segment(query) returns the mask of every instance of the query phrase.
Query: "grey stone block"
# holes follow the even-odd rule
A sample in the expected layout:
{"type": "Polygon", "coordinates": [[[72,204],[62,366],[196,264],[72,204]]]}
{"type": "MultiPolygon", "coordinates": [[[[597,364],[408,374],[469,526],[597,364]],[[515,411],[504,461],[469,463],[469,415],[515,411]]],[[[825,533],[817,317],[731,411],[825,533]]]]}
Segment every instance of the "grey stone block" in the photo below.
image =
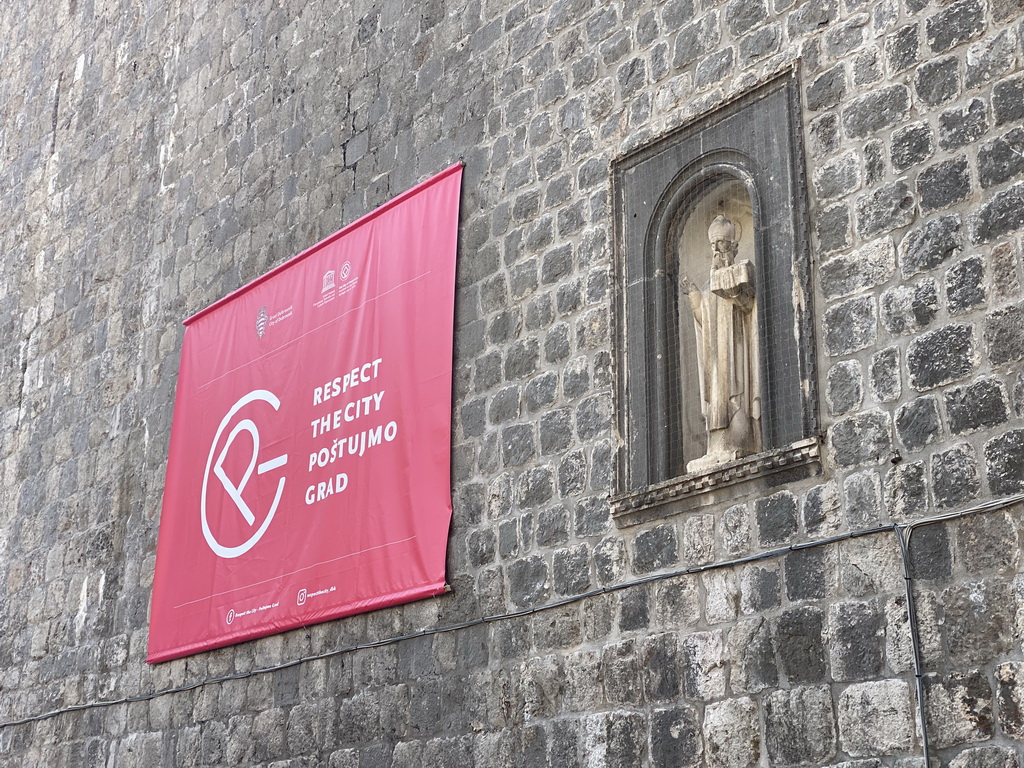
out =
{"type": "Polygon", "coordinates": [[[815,171],[813,181],[817,196],[823,200],[843,196],[857,189],[860,183],[860,163],[858,157],[853,153],[847,153],[824,165],[815,171]]]}
{"type": "Polygon", "coordinates": [[[761,616],[747,620],[740,620],[729,634],[729,644],[732,657],[736,659],[730,678],[730,686],[735,692],[754,693],[779,686],[779,675],[776,659],[777,651],[769,622],[761,616]]]}
{"type": "Polygon", "coordinates": [[[925,685],[929,734],[934,734],[933,743],[939,749],[985,740],[992,737],[994,730],[992,706],[993,691],[985,675],[977,670],[952,673],[944,677],[929,675],[925,677],[925,685]]]}
{"type": "Polygon", "coordinates": [[[1024,430],[1009,430],[1006,434],[990,439],[985,445],[984,451],[988,481],[991,492],[998,495],[1007,495],[1024,491],[1024,430]]]}
{"type": "Polygon", "coordinates": [[[946,273],[947,306],[950,314],[961,314],[969,311],[985,303],[987,296],[985,285],[985,273],[983,260],[979,257],[972,257],[952,267],[946,273]]]}
{"type": "Polygon", "coordinates": [[[931,461],[931,468],[933,483],[933,494],[937,508],[951,508],[962,504],[976,497],[980,489],[977,463],[973,448],[965,443],[944,452],[933,454],[931,461]]]}
{"type": "Polygon", "coordinates": [[[875,353],[872,357],[869,370],[869,376],[872,394],[880,402],[891,402],[899,398],[902,388],[899,364],[899,349],[895,347],[889,347],[875,353]]]}
{"type": "Polygon", "coordinates": [[[501,432],[501,454],[502,460],[506,467],[520,466],[535,457],[537,449],[533,428],[530,424],[519,424],[504,428],[501,432]]]}
{"type": "MultiPolygon", "coordinates": [[[[564,455],[559,462],[557,475],[559,496],[568,497],[579,495],[586,487],[587,469],[588,469],[585,452],[581,450],[575,450],[564,455]]],[[[578,530],[578,535],[582,535],[578,530]]]]}
{"type": "Polygon", "coordinates": [[[642,641],[641,658],[644,681],[644,690],[647,700],[653,702],[676,702],[681,693],[682,689],[678,642],[676,635],[672,633],[664,633],[647,637],[642,641]]]}
{"type": "Polygon", "coordinates": [[[965,324],[950,324],[939,329],[920,335],[911,342],[906,357],[910,384],[919,391],[925,391],[965,377],[973,371],[977,363],[977,352],[975,344],[973,327],[965,324]]]}
{"type": "Polygon", "coordinates": [[[544,360],[549,363],[561,362],[567,359],[571,353],[570,335],[571,331],[570,326],[566,323],[558,323],[550,328],[545,338],[544,345],[544,360]]]}
{"type": "Polygon", "coordinates": [[[518,384],[500,389],[490,400],[488,411],[488,420],[490,424],[499,425],[513,420],[519,417],[522,393],[518,384]]]}
{"type": "Polygon", "coordinates": [[[817,600],[825,598],[829,592],[829,582],[826,571],[835,564],[828,561],[823,547],[796,551],[787,555],[784,561],[784,568],[787,599],[792,602],[807,600],[817,600]]]}
{"type": "Polygon", "coordinates": [[[759,534],[759,540],[762,545],[768,546],[784,542],[796,533],[797,527],[797,500],[790,491],[782,491],[770,496],[759,499],[755,502],[755,511],[759,534]]]}
{"type": "Polygon", "coordinates": [[[1012,30],[1005,29],[993,38],[979,42],[971,47],[966,58],[966,71],[965,84],[968,89],[976,88],[1010,71],[1014,48],[1016,40],[1012,30]]]}
{"type": "Polygon", "coordinates": [[[822,635],[824,624],[821,610],[815,607],[807,606],[784,611],[779,617],[776,629],[778,640],[779,655],[786,678],[792,683],[801,684],[823,682],[825,674],[825,651],[822,635]]]}
{"type": "Polygon", "coordinates": [[[956,98],[960,91],[960,77],[959,60],[954,55],[928,61],[918,68],[915,79],[915,90],[918,101],[928,106],[933,107],[947,103],[956,98]]]}
{"type": "Polygon", "coordinates": [[[896,411],[895,420],[896,432],[903,446],[910,452],[918,452],[927,445],[939,439],[941,435],[941,425],[936,398],[929,396],[925,396],[903,405],[896,411]]]}
{"type": "Polygon", "coordinates": [[[675,564],[678,560],[678,545],[676,532],[673,526],[661,525],[638,534],[635,540],[633,548],[633,568],[638,573],[646,573],[668,567],[675,564]]]}
{"type": "Polygon", "coordinates": [[[881,680],[854,684],[844,690],[837,703],[840,745],[847,754],[858,757],[874,755],[898,754],[909,750],[914,742],[914,720],[910,692],[904,680],[881,680]]]}
{"type": "Polygon", "coordinates": [[[906,126],[894,131],[891,146],[891,159],[893,167],[898,171],[903,171],[911,167],[922,163],[931,157],[935,151],[935,139],[933,130],[927,121],[906,126]]]}
{"type": "Polygon", "coordinates": [[[845,204],[841,203],[825,208],[816,219],[814,224],[817,237],[822,251],[827,253],[841,250],[849,246],[851,242],[851,222],[849,209],[845,204]]]}
{"type": "Polygon", "coordinates": [[[909,231],[900,242],[899,251],[900,268],[904,277],[909,277],[920,272],[932,269],[960,252],[965,244],[959,217],[955,215],[947,215],[928,220],[924,225],[909,231]]]}
{"type": "Polygon", "coordinates": [[[835,152],[839,145],[839,120],[837,115],[833,113],[828,113],[817,117],[810,122],[808,131],[809,135],[808,149],[811,155],[816,158],[822,158],[835,152]]]}
{"type": "Polygon", "coordinates": [[[1016,539],[1017,534],[1013,522],[1005,512],[998,512],[988,516],[962,519],[957,525],[957,560],[963,564],[965,572],[974,575],[990,571],[1016,568],[1019,558],[1019,551],[1015,548],[1006,547],[1004,543],[1016,539]]]}
{"type": "Polygon", "coordinates": [[[984,328],[984,340],[990,361],[996,365],[1024,359],[1024,305],[1018,304],[990,313],[986,318],[984,328]]]}
{"type": "Polygon", "coordinates": [[[874,344],[877,332],[877,312],[874,300],[869,296],[851,299],[833,306],[825,312],[824,322],[825,350],[831,356],[839,356],[846,355],[874,344]]]}
{"type": "Polygon", "coordinates": [[[568,408],[561,408],[542,413],[539,427],[540,449],[541,455],[559,454],[565,451],[571,444],[573,435],[572,422],[572,411],[568,408]]]}
{"type": "Polygon", "coordinates": [[[926,35],[930,47],[934,53],[942,53],[978,35],[983,31],[985,24],[984,16],[985,8],[979,0],[960,0],[927,20],[926,35]]]}
{"type": "Polygon", "coordinates": [[[782,42],[782,32],[779,24],[772,24],[760,27],[740,40],[739,55],[741,65],[746,66],[762,60],[778,52],[782,42]]]}
{"type": "Polygon", "coordinates": [[[521,509],[530,509],[538,507],[550,500],[554,493],[554,484],[551,470],[547,467],[533,467],[528,469],[520,475],[516,491],[516,498],[518,505],[521,509]]]}
{"type": "Polygon", "coordinates": [[[889,289],[882,294],[880,302],[882,324],[890,334],[901,335],[916,333],[927,327],[934,318],[938,310],[938,296],[936,280],[926,278],[912,285],[899,285],[889,289]]]}
{"type": "Polygon", "coordinates": [[[1024,227],[1024,182],[1019,182],[996,194],[979,208],[978,212],[970,217],[969,224],[970,239],[974,243],[988,243],[1024,227]]]}
{"type": "Polygon", "coordinates": [[[942,149],[955,150],[977,141],[984,135],[988,128],[988,119],[986,103],[979,98],[973,98],[961,107],[954,107],[941,113],[939,117],[939,145],[942,149]]]}
{"type": "MultiPolygon", "coordinates": [[[[704,744],[707,764],[715,768],[726,768],[730,766],[746,766],[758,764],[761,753],[761,739],[757,705],[749,697],[739,697],[710,704],[705,709],[703,724],[704,744]]],[[[695,757],[700,752],[694,750],[695,757]]]]}
{"type": "Polygon", "coordinates": [[[890,128],[904,120],[910,112],[910,93],[904,85],[891,85],[855,99],[842,111],[842,119],[845,132],[848,138],[862,138],[886,128],[890,128]]]}
{"type": "Polygon", "coordinates": [[[766,748],[772,765],[792,765],[806,762],[825,764],[834,756],[836,748],[836,724],[831,694],[827,686],[814,686],[775,691],[767,695],[764,700],[766,748]]]}
{"type": "Polygon", "coordinates": [[[890,423],[887,415],[877,411],[867,412],[842,419],[834,424],[829,432],[829,441],[833,456],[838,465],[846,467],[868,463],[874,463],[887,456],[891,449],[890,423]]]}
{"type": "Polygon", "coordinates": [[[811,33],[818,29],[826,27],[833,22],[838,12],[838,3],[834,0],[814,0],[801,5],[789,15],[788,24],[788,31],[791,38],[811,33]]]}
{"type": "Polygon", "coordinates": [[[552,371],[547,371],[531,378],[522,391],[521,401],[528,412],[533,413],[543,410],[555,402],[557,396],[558,374],[552,371]]]}
{"type": "Polygon", "coordinates": [[[950,768],[1019,768],[1020,764],[1016,753],[1012,748],[1000,747],[974,747],[963,751],[950,762],[950,768]]]}
{"type": "Polygon", "coordinates": [[[539,364],[539,344],[536,338],[531,338],[515,342],[506,354],[504,366],[504,375],[507,380],[513,380],[527,377],[536,371],[539,364]]]}
{"type": "Polygon", "coordinates": [[[823,263],[819,269],[819,281],[826,298],[832,299],[845,297],[864,289],[877,286],[887,281],[895,271],[896,251],[890,238],[882,238],[866,245],[848,255],[838,255],[823,263]]]}
{"type": "Polygon", "coordinates": [[[852,529],[860,529],[876,526],[880,523],[880,500],[881,494],[877,475],[873,470],[868,470],[849,475],[844,479],[843,488],[846,504],[847,518],[852,529]]]}
{"type": "Polygon", "coordinates": [[[699,89],[715,84],[724,79],[734,66],[735,50],[731,47],[727,47],[705,58],[698,63],[694,76],[694,86],[699,89]]]}
{"type": "Polygon", "coordinates": [[[741,611],[745,614],[758,614],[779,607],[781,596],[780,574],[777,569],[758,566],[751,566],[743,570],[740,583],[741,589],[741,611]]]}
{"type": "Polygon", "coordinates": [[[1021,121],[1024,117],[1024,75],[1016,75],[1000,81],[993,86],[992,95],[992,101],[995,125],[1001,125],[1021,121]]]}
{"type": "Polygon", "coordinates": [[[971,432],[987,427],[994,427],[1006,422],[1009,416],[1005,393],[999,381],[993,378],[985,378],[968,385],[947,390],[944,395],[946,411],[951,433],[956,434],[971,432]]]}
{"type": "Polygon", "coordinates": [[[818,76],[807,88],[806,95],[806,106],[812,112],[835,107],[841,102],[846,93],[846,82],[845,67],[840,64],[818,76]]]}
{"type": "Polygon", "coordinates": [[[929,580],[946,580],[951,576],[953,564],[952,555],[947,527],[941,524],[924,526],[913,529],[909,542],[909,557],[912,577],[916,579],[929,580]]]}
{"type": "Polygon", "coordinates": [[[1019,739],[1024,736],[1024,663],[1013,661],[1001,663],[996,669],[995,674],[997,686],[997,695],[996,699],[999,713],[999,723],[1002,731],[1013,738],[1019,739]]]}
{"type": "Polygon", "coordinates": [[[589,589],[591,584],[590,565],[590,551],[587,545],[582,543],[575,546],[554,551],[552,575],[554,593],[558,595],[574,595],[581,594],[589,589]]]}
{"type": "Polygon", "coordinates": [[[900,72],[913,66],[919,62],[920,39],[917,24],[907,24],[885,38],[885,48],[886,60],[889,71],[895,73],[900,72]]]}
{"type": "Polygon", "coordinates": [[[626,547],[620,538],[604,538],[594,548],[594,561],[595,571],[598,581],[602,585],[613,584],[622,579],[626,571],[626,547]]]}
{"type": "Polygon", "coordinates": [[[548,563],[540,555],[532,555],[527,557],[514,560],[507,567],[510,598],[514,604],[520,607],[526,607],[539,604],[545,601],[550,593],[550,573],[548,563]]]}
{"type": "Polygon", "coordinates": [[[682,768],[695,768],[701,764],[702,743],[699,718],[693,709],[685,705],[681,705],[670,708],[655,710],[651,716],[650,728],[651,764],[659,767],[678,766],[682,768]]]}
{"type": "Polygon", "coordinates": [[[875,602],[850,602],[837,603],[831,606],[829,616],[829,634],[832,639],[830,646],[830,664],[833,677],[838,680],[862,680],[875,677],[882,672],[884,661],[884,616],[875,602]]]}
{"type": "Polygon", "coordinates": [[[859,407],[862,401],[863,393],[863,376],[860,363],[856,361],[843,361],[833,366],[829,371],[827,379],[826,398],[829,405],[829,410],[832,415],[841,415],[849,412],[859,407]]]}
{"type": "Polygon", "coordinates": [[[967,159],[962,156],[935,164],[923,170],[918,177],[917,186],[919,205],[923,213],[929,213],[949,207],[966,199],[971,191],[971,182],[967,159]]]}
{"type": "Polygon", "coordinates": [[[706,702],[721,698],[726,692],[727,677],[724,662],[727,656],[727,651],[722,633],[718,632],[696,632],[688,635],[680,640],[680,646],[684,672],[683,679],[684,696],[694,700],[706,702]]]}
{"type": "Polygon", "coordinates": [[[978,157],[978,170],[981,187],[986,188],[999,185],[1018,178],[1024,175],[1024,128],[1018,127],[1003,135],[981,145],[978,157]]]}
{"type": "Polygon", "coordinates": [[[807,492],[803,506],[803,513],[804,527],[808,534],[814,535],[826,532],[838,527],[841,504],[838,489],[833,481],[822,485],[816,486],[807,492]]]}
{"type": "Polygon", "coordinates": [[[605,393],[590,396],[579,404],[576,410],[576,417],[577,433],[580,439],[587,440],[600,436],[610,428],[612,415],[611,397],[605,393]]]}

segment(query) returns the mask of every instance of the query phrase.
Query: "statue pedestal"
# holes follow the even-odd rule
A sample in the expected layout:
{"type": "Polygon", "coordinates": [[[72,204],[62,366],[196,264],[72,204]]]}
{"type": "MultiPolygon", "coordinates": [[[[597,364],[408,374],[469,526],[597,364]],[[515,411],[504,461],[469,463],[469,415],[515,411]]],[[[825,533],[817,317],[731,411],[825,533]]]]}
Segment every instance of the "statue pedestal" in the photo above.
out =
{"type": "Polygon", "coordinates": [[[686,469],[687,474],[699,474],[725,463],[731,462],[743,457],[740,451],[736,450],[729,451],[720,451],[707,454],[700,458],[687,462],[686,469]]]}
{"type": "Polygon", "coordinates": [[[760,450],[759,434],[754,432],[760,428],[758,423],[742,410],[737,410],[733,413],[728,428],[709,431],[707,451],[704,456],[687,462],[686,469],[687,474],[701,473],[720,465],[734,461],[756,453],[760,450]]]}

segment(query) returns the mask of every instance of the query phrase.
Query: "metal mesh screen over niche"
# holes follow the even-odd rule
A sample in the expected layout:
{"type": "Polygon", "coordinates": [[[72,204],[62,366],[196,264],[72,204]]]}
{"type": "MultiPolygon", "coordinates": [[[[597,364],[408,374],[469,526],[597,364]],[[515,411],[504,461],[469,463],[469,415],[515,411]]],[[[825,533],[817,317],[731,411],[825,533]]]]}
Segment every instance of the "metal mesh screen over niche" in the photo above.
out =
{"type": "Polygon", "coordinates": [[[689,294],[710,296],[708,282],[714,247],[709,241],[708,227],[720,213],[735,227],[736,263],[746,263],[756,298],[751,309],[750,374],[734,387],[752,389],[745,401],[759,419],[756,452],[776,451],[817,433],[813,343],[809,297],[809,264],[803,158],[798,115],[799,93],[796,73],[787,73],[617,161],[613,171],[616,217],[616,259],[617,279],[616,335],[618,362],[617,408],[623,444],[618,473],[619,493],[627,493],[690,474],[708,449],[709,421],[700,350],[701,338],[699,315],[689,294]]]}

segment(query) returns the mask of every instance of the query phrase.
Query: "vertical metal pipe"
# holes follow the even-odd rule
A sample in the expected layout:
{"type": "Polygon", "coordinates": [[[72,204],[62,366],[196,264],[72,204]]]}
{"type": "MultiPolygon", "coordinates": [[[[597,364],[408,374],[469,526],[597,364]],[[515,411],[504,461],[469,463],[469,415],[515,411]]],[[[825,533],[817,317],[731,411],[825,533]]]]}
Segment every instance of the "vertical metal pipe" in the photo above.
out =
{"type": "Polygon", "coordinates": [[[908,620],[910,631],[918,705],[918,715],[921,734],[922,752],[926,768],[931,766],[931,752],[927,724],[927,716],[920,636],[913,587],[913,578],[909,554],[909,544],[913,531],[913,526],[907,526],[906,533],[898,524],[892,527],[899,544],[904,573],[908,620]]]}

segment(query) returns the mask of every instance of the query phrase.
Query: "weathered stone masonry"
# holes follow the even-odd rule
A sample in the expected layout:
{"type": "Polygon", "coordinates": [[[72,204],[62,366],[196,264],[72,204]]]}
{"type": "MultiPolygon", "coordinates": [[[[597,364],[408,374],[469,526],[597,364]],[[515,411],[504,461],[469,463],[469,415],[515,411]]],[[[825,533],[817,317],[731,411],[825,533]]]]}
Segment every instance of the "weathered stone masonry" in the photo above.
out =
{"type": "MultiPolygon", "coordinates": [[[[1019,0],[740,0],[370,3],[69,0],[51,4],[12,0],[0,5],[0,553],[0,765],[540,766],[921,766],[922,738],[903,563],[892,527],[959,512],[1024,490],[1024,343],[1024,9],[1019,0]],[[453,424],[454,460],[448,596],[149,667],[144,661],[149,596],[182,319],[461,157],[466,162],[460,234],[453,424]],[[809,214],[822,454],[817,475],[775,484],[741,483],[713,504],[621,527],[612,519],[617,431],[612,161],[793,67],[799,75],[809,214]]],[[[929,741],[936,761],[959,768],[1019,766],[1024,758],[1024,572],[1020,504],[918,526],[909,542],[929,741]]]]}

